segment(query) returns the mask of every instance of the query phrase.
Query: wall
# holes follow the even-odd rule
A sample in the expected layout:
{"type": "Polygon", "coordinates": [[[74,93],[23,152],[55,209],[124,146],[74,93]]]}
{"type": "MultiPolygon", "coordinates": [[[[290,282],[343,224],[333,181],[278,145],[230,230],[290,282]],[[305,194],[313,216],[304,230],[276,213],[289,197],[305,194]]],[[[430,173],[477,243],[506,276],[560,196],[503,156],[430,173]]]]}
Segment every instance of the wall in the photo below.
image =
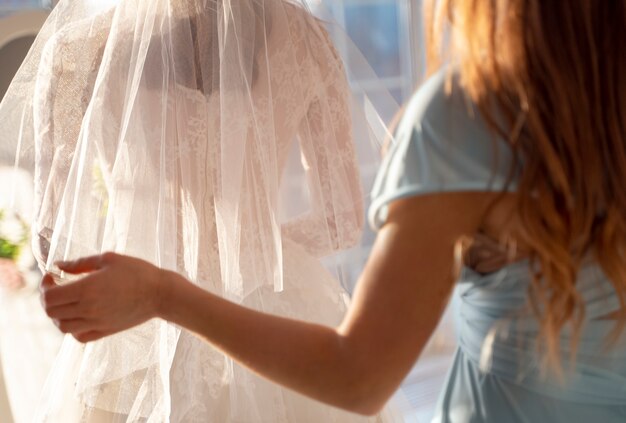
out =
{"type": "Polygon", "coordinates": [[[4,97],[5,92],[27,53],[35,37],[33,36],[23,36],[10,41],[0,49],[0,99],[4,97]]]}

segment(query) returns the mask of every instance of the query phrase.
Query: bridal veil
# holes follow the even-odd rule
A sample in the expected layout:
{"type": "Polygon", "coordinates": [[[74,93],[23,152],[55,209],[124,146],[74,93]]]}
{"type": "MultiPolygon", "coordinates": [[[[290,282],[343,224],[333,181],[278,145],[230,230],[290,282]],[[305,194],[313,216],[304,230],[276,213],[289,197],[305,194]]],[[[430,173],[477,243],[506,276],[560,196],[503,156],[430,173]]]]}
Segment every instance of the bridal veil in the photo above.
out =
{"type": "MultiPolygon", "coordinates": [[[[51,14],[0,105],[0,154],[15,166],[33,172],[36,195],[33,246],[41,268],[55,273],[54,261],[110,251],[136,256],[181,274],[206,289],[237,302],[267,312],[337,325],[344,312],[343,290],[327,258],[359,244],[363,225],[364,191],[358,168],[377,163],[379,147],[388,134],[376,111],[393,107],[393,99],[382,94],[375,99],[351,95],[347,74],[326,29],[330,22],[313,16],[303,2],[280,0],[123,0],[107,2],[62,0],[51,14]]],[[[156,319],[134,329],[84,346],[67,337],[42,397],[38,419],[49,421],[126,421],[349,422],[356,417],[310,401],[257,377],[181,329],[156,319]]],[[[371,421],[391,421],[381,415],[371,421]]]]}

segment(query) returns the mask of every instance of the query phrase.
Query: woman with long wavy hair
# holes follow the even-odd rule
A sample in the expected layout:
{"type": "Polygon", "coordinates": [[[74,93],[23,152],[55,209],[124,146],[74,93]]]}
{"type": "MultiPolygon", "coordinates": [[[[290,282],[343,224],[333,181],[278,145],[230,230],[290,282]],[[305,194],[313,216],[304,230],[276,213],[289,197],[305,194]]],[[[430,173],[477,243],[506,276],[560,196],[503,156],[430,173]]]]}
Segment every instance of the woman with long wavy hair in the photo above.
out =
{"type": "Polygon", "coordinates": [[[459,285],[459,348],[437,409],[435,422],[575,422],[582,421],[622,422],[626,420],[626,340],[623,335],[626,317],[626,192],[621,185],[626,181],[626,54],[626,5],[622,0],[550,2],[539,0],[446,0],[432,3],[427,14],[431,64],[450,62],[443,70],[437,70],[408,103],[374,188],[370,222],[379,234],[343,323],[335,329],[255,312],[198,289],[181,276],[125,256],[106,254],[57,264],[65,272],[84,275],[75,283],[57,287],[49,275],[42,282],[42,295],[47,312],[63,330],[83,342],[90,342],[158,317],[183,326],[260,375],[321,401],[365,415],[379,411],[412,367],[432,333],[455,287],[459,285]]]}

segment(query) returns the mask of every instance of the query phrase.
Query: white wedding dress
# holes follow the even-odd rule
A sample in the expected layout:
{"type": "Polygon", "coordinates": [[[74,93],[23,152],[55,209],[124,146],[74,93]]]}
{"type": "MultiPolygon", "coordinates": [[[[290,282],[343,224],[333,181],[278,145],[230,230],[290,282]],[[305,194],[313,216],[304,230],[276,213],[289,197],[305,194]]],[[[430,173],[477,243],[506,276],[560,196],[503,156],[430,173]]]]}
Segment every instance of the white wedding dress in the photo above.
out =
{"type": "MultiPolygon", "coordinates": [[[[147,15],[153,5],[126,5],[65,26],[46,42],[38,69],[33,118],[36,145],[37,255],[42,268],[50,269],[52,260],[112,250],[139,257],[179,272],[205,289],[260,311],[334,326],[340,323],[346,309],[346,295],[338,280],[321,263],[321,258],[358,244],[364,217],[362,191],[353,135],[351,97],[344,68],[322,23],[301,7],[277,0],[264,2],[264,19],[271,18],[271,30],[262,30],[263,46],[254,45],[256,61],[246,84],[228,87],[230,73],[220,72],[219,88],[201,89],[175,79],[167,84],[147,76],[122,82],[114,67],[128,60],[135,68],[142,49],[124,49],[111,34],[121,22],[121,7],[146,7],[147,15]]],[[[313,401],[257,376],[185,330],[155,319],[135,329],[83,346],[67,337],[46,387],[37,417],[42,421],[251,422],[399,422],[388,409],[377,417],[365,418],[313,401]]],[[[225,40],[218,50],[222,66],[227,62],[230,46],[225,40]]],[[[143,76],[151,67],[151,45],[145,49],[143,76]]],[[[187,68],[171,66],[175,77],[187,68]]],[[[225,30],[218,35],[224,40],[233,33],[225,30]]],[[[155,56],[165,64],[167,57],[160,53],[155,56]]],[[[242,62],[240,50],[233,63],[242,62]]],[[[150,15],[158,23],[159,12],[150,15]]]]}

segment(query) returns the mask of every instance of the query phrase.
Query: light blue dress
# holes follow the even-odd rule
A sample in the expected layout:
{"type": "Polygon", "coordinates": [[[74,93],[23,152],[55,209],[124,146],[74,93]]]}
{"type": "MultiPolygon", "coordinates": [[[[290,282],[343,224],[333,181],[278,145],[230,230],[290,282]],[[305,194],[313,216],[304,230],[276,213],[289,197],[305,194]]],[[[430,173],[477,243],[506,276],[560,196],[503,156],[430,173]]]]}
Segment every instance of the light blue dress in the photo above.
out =
{"type": "MultiPolygon", "coordinates": [[[[613,327],[613,321],[600,318],[620,308],[612,287],[598,266],[592,263],[579,273],[578,287],[586,303],[585,325],[579,344],[577,360],[573,363],[569,360],[569,333],[565,330],[561,337],[564,369],[570,369],[561,383],[554,377],[543,378],[539,372],[535,344],[538,327],[536,319],[528,315],[513,315],[526,304],[529,279],[529,267],[527,261],[521,261],[488,275],[481,275],[465,267],[459,279],[457,318],[459,326],[459,347],[438,404],[433,422],[490,422],[503,423],[528,422],[599,423],[626,422],[626,336],[622,336],[617,346],[607,352],[603,349],[605,337],[613,327]]],[[[439,192],[515,190],[515,177],[508,178],[513,156],[504,141],[493,136],[473,104],[469,101],[455,82],[451,96],[445,94],[445,73],[441,72],[428,80],[407,106],[404,117],[396,132],[396,141],[385,158],[374,187],[369,219],[372,226],[377,229],[385,223],[388,203],[401,198],[439,192]]]]}

